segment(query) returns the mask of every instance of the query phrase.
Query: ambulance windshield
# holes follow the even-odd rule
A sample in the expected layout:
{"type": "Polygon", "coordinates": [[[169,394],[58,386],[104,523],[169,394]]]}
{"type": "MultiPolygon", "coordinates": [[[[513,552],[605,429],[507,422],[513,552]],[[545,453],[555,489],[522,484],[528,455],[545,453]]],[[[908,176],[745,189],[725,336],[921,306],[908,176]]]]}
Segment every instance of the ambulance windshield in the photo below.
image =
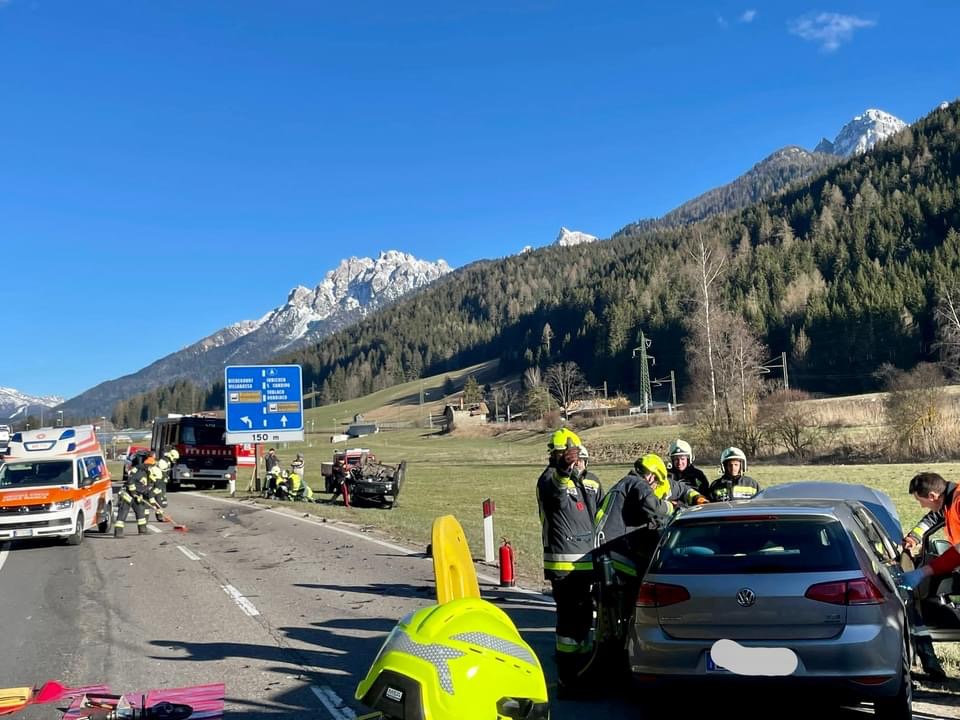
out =
{"type": "Polygon", "coordinates": [[[0,489],[13,489],[54,486],[67,486],[73,484],[73,463],[68,460],[58,460],[54,461],[17,462],[0,465],[0,489]]]}

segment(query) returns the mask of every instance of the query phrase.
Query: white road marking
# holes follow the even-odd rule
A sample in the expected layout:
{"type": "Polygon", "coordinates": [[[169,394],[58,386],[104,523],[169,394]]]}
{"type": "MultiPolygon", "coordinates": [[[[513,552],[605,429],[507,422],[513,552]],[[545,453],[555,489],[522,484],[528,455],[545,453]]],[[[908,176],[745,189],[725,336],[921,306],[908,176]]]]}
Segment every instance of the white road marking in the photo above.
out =
{"type": "MultiPolygon", "coordinates": [[[[423,551],[409,549],[362,533],[338,526],[336,524],[299,516],[295,517],[288,513],[272,509],[266,509],[267,512],[300,522],[305,522],[358,539],[368,542],[411,556],[423,556],[423,551]]],[[[542,598],[550,604],[554,604],[551,596],[548,596],[541,592],[520,587],[498,588],[499,589],[542,598]]],[[[249,505],[236,500],[198,494],[199,496],[214,501],[245,506],[249,505]]],[[[499,587],[499,579],[482,573],[477,573],[478,580],[494,585],[499,587]]]]}
{"type": "Polygon", "coordinates": [[[189,549],[183,546],[178,545],[177,548],[189,559],[195,561],[199,561],[199,556],[189,549]]]}
{"type": "Polygon", "coordinates": [[[355,720],[357,714],[349,707],[344,705],[342,699],[328,686],[310,686],[310,688],[330,714],[336,720],[355,720]]]}
{"type": "Polygon", "coordinates": [[[147,527],[148,531],[158,534],[163,532],[159,529],[159,528],[153,525],[148,524],[146,527],[147,527]]]}
{"type": "Polygon", "coordinates": [[[226,585],[221,588],[229,595],[245,614],[251,617],[257,616],[260,614],[256,607],[233,586],[231,585],[226,585]]]}
{"type": "Polygon", "coordinates": [[[0,565],[1,570],[8,556],[9,552],[9,543],[4,543],[0,548],[0,565]]]}

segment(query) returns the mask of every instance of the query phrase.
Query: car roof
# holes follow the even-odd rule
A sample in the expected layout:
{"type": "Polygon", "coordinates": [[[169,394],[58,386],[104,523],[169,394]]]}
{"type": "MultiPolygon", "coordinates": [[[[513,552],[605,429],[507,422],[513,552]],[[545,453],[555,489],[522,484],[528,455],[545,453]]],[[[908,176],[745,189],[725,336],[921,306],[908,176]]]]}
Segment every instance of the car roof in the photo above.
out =
{"type": "Polygon", "coordinates": [[[819,515],[836,519],[846,518],[850,515],[849,502],[857,502],[840,499],[808,499],[800,498],[766,499],[756,497],[751,500],[711,503],[688,508],[676,518],[675,522],[725,518],[755,518],[759,516],[790,516],[819,515]]]}
{"type": "Polygon", "coordinates": [[[896,544],[903,536],[902,526],[895,506],[888,494],[863,484],[820,481],[799,481],[767,487],[757,494],[755,499],[792,498],[799,499],[824,498],[860,501],[874,515],[896,544]]]}

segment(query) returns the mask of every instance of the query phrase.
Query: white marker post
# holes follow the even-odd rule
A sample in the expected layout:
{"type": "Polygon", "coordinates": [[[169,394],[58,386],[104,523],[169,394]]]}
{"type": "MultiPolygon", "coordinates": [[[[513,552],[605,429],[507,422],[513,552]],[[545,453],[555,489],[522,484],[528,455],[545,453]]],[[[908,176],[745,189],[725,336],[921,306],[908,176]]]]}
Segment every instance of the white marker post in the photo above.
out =
{"type": "Polygon", "coordinates": [[[491,499],[484,499],[483,504],[484,551],[484,562],[492,564],[495,560],[495,550],[493,517],[495,509],[495,502],[491,499]]]}

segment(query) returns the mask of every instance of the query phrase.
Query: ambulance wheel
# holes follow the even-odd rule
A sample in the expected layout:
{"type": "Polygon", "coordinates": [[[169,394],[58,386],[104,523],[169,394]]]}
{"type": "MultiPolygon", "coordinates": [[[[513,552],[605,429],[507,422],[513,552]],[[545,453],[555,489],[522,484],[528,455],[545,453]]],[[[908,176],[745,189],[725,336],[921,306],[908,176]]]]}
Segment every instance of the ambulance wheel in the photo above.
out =
{"type": "Polygon", "coordinates": [[[82,543],[84,535],[84,517],[81,511],[77,516],[75,529],[73,534],[66,539],[68,545],[76,546],[82,543]]]}
{"type": "Polygon", "coordinates": [[[113,510],[112,503],[108,503],[105,509],[105,517],[106,519],[98,523],[98,531],[103,534],[110,532],[113,522],[113,510]]]}

